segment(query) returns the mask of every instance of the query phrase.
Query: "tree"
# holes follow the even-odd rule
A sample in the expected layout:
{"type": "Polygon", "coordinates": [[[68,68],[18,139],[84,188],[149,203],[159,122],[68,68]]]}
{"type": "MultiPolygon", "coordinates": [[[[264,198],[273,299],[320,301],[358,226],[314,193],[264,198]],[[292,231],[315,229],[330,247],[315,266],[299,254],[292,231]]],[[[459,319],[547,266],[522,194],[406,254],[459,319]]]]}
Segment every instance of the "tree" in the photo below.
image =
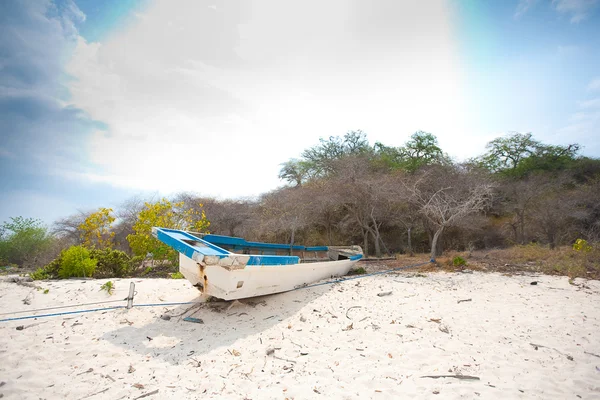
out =
{"type": "Polygon", "coordinates": [[[422,131],[416,131],[411,137],[402,147],[389,147],[377,142],[374,147],[375,155],[374,161],[376,165],[381,165],[389,169],[401,169],[410,172],[414,172],[420,168],[427,165],[446,165],[451,163],[449,158],[442,150],[439,146],[435,135],[422,131]]]}
{"type": "Polygon", "coordinates": [[[77,213],[67,217],[61,218],[54,222],[52,228],[52,234],[57,237],[62,239],[70,245],[82,244],[82,237],[80,227],[91,213],[89,212],[78,211],[77,213]]]}
{"type": "Polygon", "coordinates": [[[97,212],[91,213],[78,228],[81,233],[81,237],[84,247],[102,249],[112,247],[115,234],[112,230],[112,224],[115,220],[115,218],[112,214],[113,210],[110,208],[99,208],[97,212]]]}
{"type": "Polygon", "coordinates": [[[580,147],[577,143],[566,146],[558,146],[546,145],[534,139],[531,133],[523,134],[516,132],[503,137],[497,138],[485,145],[488,150],[483,156],[476,159],[474,162],[493,172],[512,177],[523,177],[534,171],[554,171],[564,169],[574,162],[580,147]]]}
{"type": "Polygon", "coordinates": [[[134,254],[138,256],[145,256],[152,253],[152,258],[156,260],[168,260],[175,264],[177,263],[178,255],[172,248],[153,237],[152,232],[152,227],[158,227],[185,230],[190,230],[196,232],[207,232],[210,224],[203,211],[197,211],[190,209],[182,209],[184,202],[171,203],[168,199],[163,199],[155,203],[145,203],[144,208],[140,212],[137,220],[133,227],[134,233],[127,236],[127,239],[134,254]]]}
{"type": "Polygon", "coordinates": [[[335,174],[328,180],[328,186],[336,198],[338,203],[346,212],[346,218],[350,220],[360,228],[362,232],[364,252],[368,255],[368,248],[369,236],[373,239],[376,257],[381,257],[382,252],[381,246],[385,247],[381,234],[382,223],[387,219],[392,205],[387,195],[389,180],[386,176],[380,172],[374,171],[368,158],[364,156],[349,156],[339,160],[335,164],[335,174]]]}
{"type": "Polygon", "coordinates": [[[338,160],[346,156],[368,154],[372,152],[366,134],[360,130],[355,131],[350,131],[345,134],[343,138],[339,137],[330,136],[328,140],[320,138],[320,144],[305,150],[302,154],[303,161],[305,162],[306,171],[311,178],[315,178],[327,176],[333,172],[333,164],[335,160],[338,160]]]}
{"type": "Polygon", "coordinates": [[[431,261],[434,262],[436,257],[438,240],[446,228],[457,225],[461,219],[471,214],[481,212],[487,208],[493,195],[493,184],[484,176],[477,177],[471,172],[457,168],[439,167],[424,169],[414,176],[403,181],[404,188],[410,195],[411,202],[417,206],[419,211],[424,217],[435,229],[431,244],[431,261]]]}
{"type": "Polygon", "coordinates": [[[292,184],[296,186],[301,186],[306,180],[310,175],[310,165],[308,162],[295,159],[292,159],[288,161],[283,163],[278,176],[280,179],[285,180],[292,184]]]}
{"type": "Polygon", "coordinates": [[[19,217],[11,217],[9,222],[5,221],[0,227],[0,261],[11,263],[21,266],[34,264],[39,256],[51,245],[52,237],[48,234],[47,229],[39,219],[27,218],[19,217]]]}
{"type": "Polygon", "coordinates": [[[442,151],[438,144],[436,136],[430,133],[422,131],[418,131],[411,136],[411,140],[407,141],[404,146],[400,148],[400,153],[403,160],[403,168],[409,172],[413,172],[425,165],[444,164],[448,161],[447,157],[442,151]]]}

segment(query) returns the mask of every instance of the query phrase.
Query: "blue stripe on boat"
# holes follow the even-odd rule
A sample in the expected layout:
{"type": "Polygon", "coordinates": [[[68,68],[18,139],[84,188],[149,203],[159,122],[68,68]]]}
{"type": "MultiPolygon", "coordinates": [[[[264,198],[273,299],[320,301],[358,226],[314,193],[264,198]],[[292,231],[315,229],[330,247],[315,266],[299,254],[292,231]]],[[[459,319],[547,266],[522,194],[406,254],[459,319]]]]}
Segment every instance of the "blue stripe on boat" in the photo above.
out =
{"type": "MultiPolygon", "coordinates": [[[[201,239],[184,231],[155,227],[154,232],[157,239],[171,247],[180,253],[188,257],[193,259],[194,254],[201,254],[205,256],[217,256],[221,259],[235,254],[228,251],[206,240],[201,239]]],[[[289,265],[298,264],[300,259],[296,256],[257,255],[250,255],[247,264],[256,266],[263,265],[289,265]]],[[[235,243],[249,243],[255,245],[255,247],[261,243],[247,242],[243,239],[216,235],[207,235],[204,237],[218,237],[218,240],[224,244],[235,243]]],[[[288,245],[283,247],[289,249],[288,245]]]]}

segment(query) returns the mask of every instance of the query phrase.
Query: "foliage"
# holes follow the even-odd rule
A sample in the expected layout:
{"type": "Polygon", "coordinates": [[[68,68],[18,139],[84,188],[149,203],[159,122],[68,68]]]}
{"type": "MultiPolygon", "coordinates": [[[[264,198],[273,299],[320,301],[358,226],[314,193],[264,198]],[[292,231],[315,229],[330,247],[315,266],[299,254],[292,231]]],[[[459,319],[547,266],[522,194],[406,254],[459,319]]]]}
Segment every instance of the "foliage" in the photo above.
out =
{"type": "Polygon", "coordinates": [[[351,276],[356,275],[362,275],[367,273],[367,272],[364,267],[359,267],[349,271],[347,275],[351,276]]]}
{"type": "Polygon", "coordinates": [[[577,239],[573,245],[573,250],[580,252],[587,252],[585,253],[592,251],[592,246],[590,246],[586,240],[581,239],[577,239]]]}
{"type": "Polygon", "coordinates": [[[179,271],[174,273],[173,273],[170,275],[172,279],[185,279],[184,275],[180,272],[179,271]]]}
{"type": "Polygon", "coordinates": [[[334,171],[333,162],[347,156],[355,156],[369,153],[372,151],[365,133],[360,130],[347,132],[343,137],[335,136],[331,136],[326,140],[321,137],[319,145],[307,149],[302,153],[303,163],[301,165],[305,174],[314,178],[326,176],[334,171]]]}
{"type": "Polygon", "coordinates": [[[534,139],[532,134],[513,133],[504,137],[497,138],[485,145],[489,151],[474,161],[479,165],[493,172],[512,177],[523,177],[535,171],[550,171],[563,170],[574,163],[580,147],[577,143],[566,146],[558,146],[546,145],[534,139]]]}
{"type": "Polygon", "coordinates": [[[100,208],[97,212],[91,213],[78,228],[80,232],[83,245],[89,248],[97,248],[101,249],[111,247],[113,243],[112,242],[115,233],[111,231],[112,225],[116,218],[112,215],[112,208],[100,208]]]}
{"type": "Polygon", "coordinates": [[[278,177],[283,180],[287,181],[294,184],[296,186],[300,186],[310,177],[311,169],[311,165],[309,162],[295,159],[292,159],[288,161],[281,164],[281,168],[278,177]]]}
{"type": "Polygon", "coordinates": [[[106,248],[102,250],[94,249],[90,251],[90,257],[98,262],[93,276],[99,278],[118,277],[123,277],[128,275],[132,271],[130,257],[125,252],[106,248]]]}
{"type": "Polygon", "coordinates": [[[39,219],[27,218],[19,217],[10,218],[10,222],[4,222],[0,227],[0,262],[14,264],[21,266],[35,262],[36,258],[49,247],[52,241],[52,237],[48,234],[47,229],[39,219]]]}
{"type": "Polygon", "coordinates": [[[196,232],[208,232],[208,228],[210,224],[200,204],[200,211],[190,208],[184,209],[184,202],[171,203],[168,199],[163,199],[155,203],[145,203],[145,207],[140,212],[137,220],[133,227],[134,233],[127,236],[127,239],[133,252],[137,256],[145,256],[150,253],[155,260],[167,260],[177,265],[178,257],[178,253],[170,247],[154,238],[152,235],[152,227],[159,227],[175,229],[190,230],[196,232]]]}
{"type": "Polygon", "coordinates": [[[457,256],[453,258],[452,263],[453,266],[466,266],[467,264],[466,260],[462,257],[461,256],[457,256]]]}
{"type": "Polygon", "coordinates": [[[63,252],[62,259],[58,273],[60,278],[81,277],[92,277],[96,268],[97,261],[91,258],[89,250],[82,246],[73,246],[63,252]]]}
{"type": "Polygon", "coordinates": [[[104,283],[100,288],[101,292],[102,290],[106,291],[109,295],[112,295],[115,287],[112,281],[108,281],[104,283]]]}
{"type": "Polygon", "coordinates": [[[376,143],[374,147],[376,156],[374,160],[375,164],[390,169],[401,169],[408,172],[414,172],[425,166],[438,164],[445,165],[450,163],[449,157],[445,154],[439,146],[436,135],[422,131],[417,131],[411,137],[403,146],[395,148],[386,146],[380,143],[376,143]]]}
{"type": "Polygon", "coordinates": [[[59,254],[58,257],[45,266],[39,268],[34,272],[30,274],[30,277],[35,280],[58,279],[59,277],[59,273],[62,262],[62,258],[64,251],[59,254]]]}

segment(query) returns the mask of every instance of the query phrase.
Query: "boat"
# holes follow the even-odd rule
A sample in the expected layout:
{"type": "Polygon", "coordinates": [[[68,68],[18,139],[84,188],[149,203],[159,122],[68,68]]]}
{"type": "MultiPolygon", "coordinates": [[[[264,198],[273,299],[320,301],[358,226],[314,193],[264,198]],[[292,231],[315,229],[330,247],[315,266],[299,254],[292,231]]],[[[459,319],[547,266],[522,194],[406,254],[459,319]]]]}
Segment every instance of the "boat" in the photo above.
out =
{"type": "Polygon", "coordinates": [[[204,294],[225,300],[232,300],[285,292],[306,286],[324,279],[345,275],[364,256],[360,246],[321,246],[309,247],[296,245],[250,242],[242,238],[210,234],[200,234],[153,226],[152,231],[154,237],[179,252],[179,272],[204,294]]]}

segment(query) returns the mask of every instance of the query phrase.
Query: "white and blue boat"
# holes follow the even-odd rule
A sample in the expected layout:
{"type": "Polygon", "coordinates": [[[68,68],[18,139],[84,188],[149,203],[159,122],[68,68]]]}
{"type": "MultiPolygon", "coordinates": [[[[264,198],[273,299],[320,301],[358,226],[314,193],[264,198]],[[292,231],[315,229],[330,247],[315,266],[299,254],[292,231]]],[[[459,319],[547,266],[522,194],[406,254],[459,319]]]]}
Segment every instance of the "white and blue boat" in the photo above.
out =
{"type": "Polygon", "coordinates": [[[179,269],[186,279],[198,288],[203,294],[226,300],[246,298],[288,291],[325,279],[345,275],[364,256],[360,246],[324,246],[310,247],[295,245],[250,242],[241,238],[209,234],[203,235],[178,230],[155,227],[151,230],[156,238],[179,252],[179,269]]]}

